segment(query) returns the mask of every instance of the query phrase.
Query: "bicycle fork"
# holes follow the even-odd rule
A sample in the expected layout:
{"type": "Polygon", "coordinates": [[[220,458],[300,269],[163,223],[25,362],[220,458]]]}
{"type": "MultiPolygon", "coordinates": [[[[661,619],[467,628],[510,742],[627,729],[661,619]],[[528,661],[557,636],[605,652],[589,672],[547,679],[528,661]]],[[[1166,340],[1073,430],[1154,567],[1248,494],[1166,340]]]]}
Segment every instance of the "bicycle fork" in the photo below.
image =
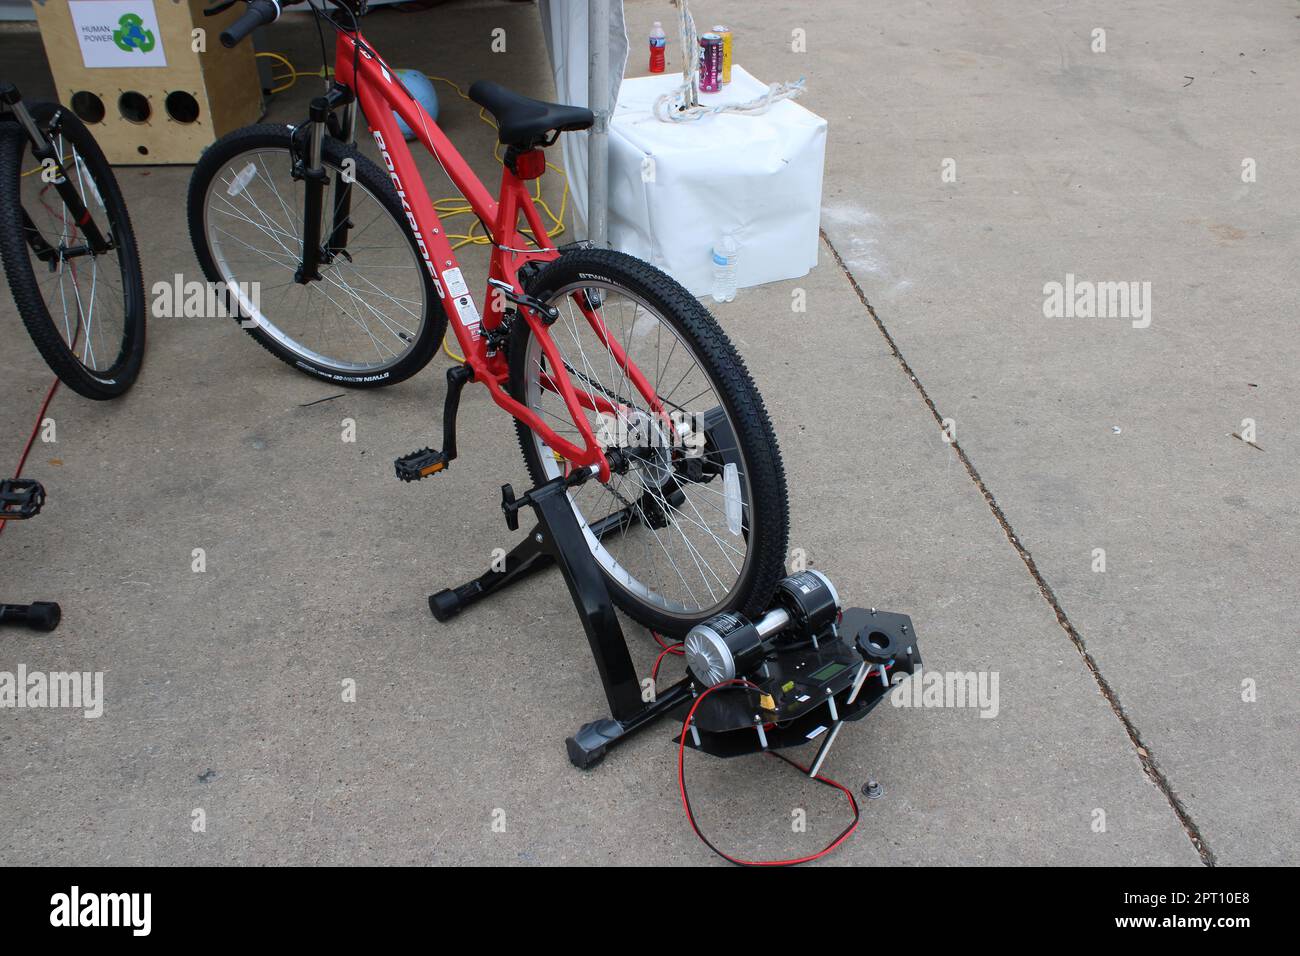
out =
{"type": "Polygon", "coordinates": [[[350,218],[352,180],[345,167],[332,183],[321,161],[324,139],[327,134],[349,146],[355,140],[356,98],[348,88],[335,85],[326,96],[317,97],[311,102],[307,127],[305,155],[295,155],[293,175],[305,181],[304,214],[302,237],[302,258],[293,278],[300,284],[321,280],[319,265],[333,261],[337,255],[346,255],[348,232],[353,224],[350,218]],[[331,184],[333,188],[333,213],[327,224],[325,218],[325,196],[331,184]],[[329,238],[321,242],[327,228],[329,238]],[[341,107],[341,117],[333,111],[341,107]]]}
{"type": "MultiPolygon", "coordinates": [[[[76,226],[86,238],[86,245],[56,250],[42,238],[39,231],[24,210],[23,221],[27,240],[37,257],[54,269],[59,260],[89,254],[101,254],[113,249],[113,243],[98,227],[67,174],[51,139],[47,138],[28,111],[17,88],[11,83],[0,84],[0,100],[14,115],[32,143],[33,155],[40,163],[42,179],[54,186],[76,226]]],[[[50,128],[55,134],[59,130],[63,111],[61,107],[51,119],[50,128]]]]}

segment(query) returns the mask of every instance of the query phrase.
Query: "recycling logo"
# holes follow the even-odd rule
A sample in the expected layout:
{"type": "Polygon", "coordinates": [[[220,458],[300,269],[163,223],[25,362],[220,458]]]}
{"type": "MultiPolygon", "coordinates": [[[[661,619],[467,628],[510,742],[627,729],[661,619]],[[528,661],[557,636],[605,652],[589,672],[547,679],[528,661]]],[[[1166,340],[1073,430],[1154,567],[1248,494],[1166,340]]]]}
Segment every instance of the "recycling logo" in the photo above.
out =
{"type": "Polygon", "coordinates": [[[119,20],[119,29],[113,31],[113,39],[116,45],[123,51],[128,53],[137,50],[143,53],[148,53],[153,50],[156,42],[152,31],[144,29],[142,17],[133,13],[128,13],[121,16],[119,20]]]}

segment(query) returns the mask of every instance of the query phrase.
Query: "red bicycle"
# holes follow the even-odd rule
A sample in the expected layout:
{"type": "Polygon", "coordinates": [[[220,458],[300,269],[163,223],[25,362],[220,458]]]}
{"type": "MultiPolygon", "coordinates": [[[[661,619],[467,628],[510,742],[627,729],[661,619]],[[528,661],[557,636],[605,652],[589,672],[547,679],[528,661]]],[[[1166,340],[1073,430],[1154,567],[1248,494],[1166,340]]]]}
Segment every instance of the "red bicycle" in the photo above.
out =
{"type": "MultiPolygon", "coordinates": [[[[444,334],[449,314],[465,363],[449,370],[444,446],[398,460],[398,475],[411,480],[442,471],[455,456],[454,417],[463,383],[479,381],[514,419],[530,477],[539,485],[561,476],[578,477],[569,493],[582,530],[619,606],[644,625],[675,636],[721,610],[761,613],[783,571],[788,523],[786,486],[780,454],[766,410],[740,357],[708,311],[672,278],[642,261],[614,251],[578,246],[555,248],[526,187],[545,172],[544,150],[564,131],[587,129],[594,120],[588,109],[539,101],[480,80],[468,94],[494,117],[504,152],[499,196],[494,197],[357,26],[365,2],[332,0],[335,11],[311,5],[319,20],[337,33],[334,81],[301,126],[259,124],[229,133],[205,152],[193,175],[187,204],[191,234],[203,272],[223,289],[246,330],[273,354],[307,374],[348,386],[373,387],[401,381],[427,365],[444,334]],[[475,212],[491,239],[489,279],[480,313],[393,112],[407,122],[475,212]],[[383,167],[362,154],[353,142],[358,105],[373,135],[383,167]]],[[[276,18],[287,2],[251,0],[246,11],[220,35],[229,47],[276,18]]]]}

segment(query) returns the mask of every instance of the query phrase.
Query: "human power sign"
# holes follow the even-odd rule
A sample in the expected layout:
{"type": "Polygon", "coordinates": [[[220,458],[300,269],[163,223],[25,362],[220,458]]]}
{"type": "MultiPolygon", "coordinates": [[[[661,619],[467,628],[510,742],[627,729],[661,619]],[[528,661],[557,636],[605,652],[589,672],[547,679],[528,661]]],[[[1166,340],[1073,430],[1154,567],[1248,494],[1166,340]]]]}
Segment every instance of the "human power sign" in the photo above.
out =
{"type": "Polygon", "coordinates": [[[152,0],[70,0],[69,6],[84,65],[88,68],[166,67],[161,32],[152,0]]]}

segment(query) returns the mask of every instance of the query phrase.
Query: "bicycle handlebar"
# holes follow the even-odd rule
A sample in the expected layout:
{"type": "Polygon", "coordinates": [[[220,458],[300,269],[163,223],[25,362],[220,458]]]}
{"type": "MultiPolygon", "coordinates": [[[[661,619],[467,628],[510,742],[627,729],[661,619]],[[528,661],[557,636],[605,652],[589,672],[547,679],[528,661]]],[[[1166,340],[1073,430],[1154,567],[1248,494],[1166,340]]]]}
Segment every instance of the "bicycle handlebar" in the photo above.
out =
{"type": "MultiPolygon", "coordinates": [[[[246,0],[249,8],[231,26],[220,34],[221,43],[227,48],[232,48],[256,30],[277,20],[285,7],[309,1],[307,0],[246,0]]],[[[350,12],[354,25],[357,18],[366,12],[369,0],[323,0],[320,11],[313,5],[312,9],[320,17],[326,3],[331,3],[340,8],[350,12]]],[[[204,12],[205,16],[212,16],[224,12],[239,0],[223,0],[204,12]]]]}
{"type": "Polygon", "coordinates": [[[220,34],[220,41],[225,48],[233,48],[255,30],[278,19],[281,12],[281,3],[276,0],[250,0],[247,10],[227,29],[220,34]]]}

